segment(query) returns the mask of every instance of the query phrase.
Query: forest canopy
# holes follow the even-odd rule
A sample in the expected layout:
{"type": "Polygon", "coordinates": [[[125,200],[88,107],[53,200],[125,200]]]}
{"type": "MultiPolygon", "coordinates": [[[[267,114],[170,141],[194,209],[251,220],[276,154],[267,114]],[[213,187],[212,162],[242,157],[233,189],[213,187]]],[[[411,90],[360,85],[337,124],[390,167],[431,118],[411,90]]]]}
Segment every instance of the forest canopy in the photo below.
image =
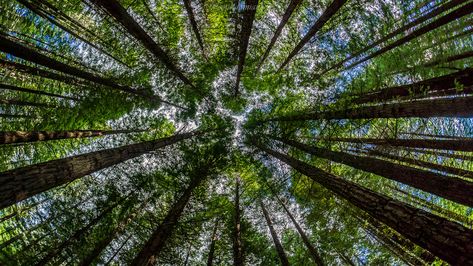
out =
{"type": "Polygon", "coordinates": [[[450,265],[473,265],[473,0],[155,0],[1,0],[0,5],[0,265],[450,265]]]}

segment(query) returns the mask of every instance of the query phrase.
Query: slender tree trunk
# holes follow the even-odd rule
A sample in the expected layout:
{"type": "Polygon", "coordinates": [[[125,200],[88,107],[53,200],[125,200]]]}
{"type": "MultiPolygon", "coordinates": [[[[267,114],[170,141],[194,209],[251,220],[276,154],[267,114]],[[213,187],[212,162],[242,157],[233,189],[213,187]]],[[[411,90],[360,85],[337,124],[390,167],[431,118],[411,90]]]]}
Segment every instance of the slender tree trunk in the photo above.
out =
{"type": "Polygon", "coordinates": [[[282,206],[293,223],[296,229],[300,235],[313,260],[316,265],[320,266],[324,266],[325,264],[320,254],[315,247],[310,241],[308,237],[302,229],[294,217],[286,206],[281,200],[280,198],[276,196],[276,197],[278,201],[282,206]]]}
{"type": "Polygon", "coordinates": [[[295,11],[302,1],[303,0],[291,0],[274,34],[271,40],[260,61],[257,71],[258,73],[261,68],[264,62],[269,55],[270,52],[280,35],[283,29],[289,20],[294,11],[295,11]]]}
{"type": "Polygon", "coordinates": [[[53,97],[69,100],[78,101],[80,101],[80,99],[72,97],[60,95],[58,94],[50,93],[43,91],[36,90],[24,88],[6,84],[0,84],[0,89],[3,89],[13,91],[24,92],[39,95],[53,97]]]}
{"type": "Polygon", "coordinates": [[[5,144],[22,143],[44,141],[66,139],[86,138],[93,137],[126,133],[137,133],[144,132],[147,130],[73,130],[69,131],[4,131],[0,131],[0,144],[5,144]]]}
{"type": "Polygon", "coordinates": [[[290,122],[294,121],[317,120],[324,119],[328,120],[351,119],[363,119],[386,118],[411,118],[415,117],[419,118],[442,117],[461,117],[466,118],[473,117],[473,110],[469,107],[473,106],[473,96],[462,97],[441,99],[430,99],[410,102],[394,103],[372,106],[368,106],[353,108],[349,108],[345,110],[335,111],[316,112],[290,115],[285,115],[264,120],[259,121],[260,124],[264,122],[273,121],[281,121],[290,122]]]}
{"type": "Polygon", "coordinates": [[[352,103],[360,104],[390,100],[393,100],[399,97],[404,97],[415,96],[421,94],[425,98],[429,97],[428,93],[437,92],[443,92],[447,94],[452,93],[456,94],[461,93],[465,93],[465,91],[455,89],[460,86],[464,88],[473,85],[473,68],[467,68],[467,69],[450,74],[406,85],[396,86],[376,91],[363,94],[353,100],[352,103]]]}
{"type": "Polygon", "coordinates": [[[280,71],[285,68],[286,65],[291,61],[293,57],[297,55],[302,48],[307,44],[326,23],[328,21],[332,18],[347,1],[345,0],[333,0],[324,12],[318,19],[311,27],[306,34],[291,52],[280,67],[278,71],[280,71]]]}
{"type": "Polygon", "coordinates": [[[201,51],[204,57],[206,58],[206,55],[203,42],[201,36],[196,20],[194,14],[191,3],[191,0],[183,0],[191,25],[199,45],[201,49],[201,51]]]}
{"type": "Polygon", "coordinates": [[[187,77],[183,73],[172,61],[168,54],[155,42],[135,20],[128,14],[126,10],[118,1],[114,0],[92,0],[93,3],[107,11],[110,15],[116,19],[128,32],[131,35],[135,38],[149,51],[182,81],[194,90],[198,90],[187,77]]]}
{"type": "Polygon", "coordinates": [[[447,58],[442,58],[435,60],[430,61],[422,65],[424,67],[429,67],[436,66],[443,63],[450,63],[456,61],[473,57],[473,51],[467,51],[462,53],[446,57],[447,58]]]}
{"type": "Polygon", "coordinates": [[[412,152],[428,154],[436,156],[440,156],[444,157],[449,158],[460,160],[472,160],[473,162],[473,156],[471,156],[460,154],[456,154],[445,152],[437,151],[439,150],[434,151],[418,149],[406,148],[406,150],[412,152]]]}
{"type": "Polygon", "coordinates": [[[0,99],[0,104],[6,105],[25,106],[29,107],[46,108],[57,108],[57,106],[49,104],[44,103],[40,103],[27,101],[12,99],[7,99],[9,100],[4,99],[0,99]]]}
{"type": "Polygon", "coordinates": [[[141,250],[135,257],[131,265],[141,266],[148,265],[155,265],[157,257],[162,250],[167,241],[172,234],[185,207],[189,201],[193,191],[203,180],[207,174],[207,169],[202,169],[202,171],[195,175],[187,188],[178,200],[174,204],[168,212],[165,218],[157,228],[141,250]]]}
{"type": "Polygon", "coordinates": [[[217,232],[219,220],[217,219],[216,219],[213,231],[211,238],[211,242],[209,250],[209,252],[207,260],[207,266],[212,266],[213,264],[215,249],[215,247],[217,239],[217,232]]]}
{"type": "Polygon", "coordinates": [[[0,113],[0,114],[0,118],[24,118],[33,119],[36,117],[29,115],[14,114],[0,113]]]}
{"type": "Polygon", "coordinates": [[[287,257],[283,248],[273,227],[271,219],[262,201],[260,203],[264,216],[265,219],[270,230],[271,235],[282,266],[288,266],[290,265],[287,257]]]}
{"type": "Polygon", "coordinates": [[[241,236],[241,221],[240,198],[240,179],[238,176],[236,180],[234,205],[235,210],[234,217],[233,242],[233,252],[234,266],[244,266],[243,250],[241,236]]]}
{"type": "Polygon", "coordinates": [[[290,140],[278,138],[273,138],[279,140],[286,144],[318,157],[330,160],[335,162],[340,163],[368,172],[385,177],[390,179],[422,190],[468,206],[473,206],[473,183],[457,178],[398,164],[383,160],[378,159],[371,157],[365,157],[353,155],[348,153],[333,151],[322,148],[314,147],[290,140]]]}
{"type": "Polygon", "coordinates": [[[144,154],[202,133],[203,132],[192,132],[145,142],[84,154],[24,167],[0,173],[0,209],[4,208],[24,199],[84,176],[144,154]]]}
{"type": "Polygon", "coordinates": [[[236,83],[235,90],[235,96],[239,95],[239,89],[241,76],[245,63],[246,56],[250,37],[258,3],[258,0],[247,0],[245,2],[243,14],[242,27],[240,34],[239,53],[239,59],[237,69],[236,83]]]}
{"type": "Polygon", "coordinates": [[[449,263],[456,265],[464,265],[473,262],[473,231],[457,223],[448,220],[377,193],[362,187],[352,182],[323,171],[304,162],[267,148],[260,144],[253,141],[253,145],[263,151],[289,165],[299,172],[307,176],[334,193],[348,201],[355,206],[363,210],[377,220],[385,224],[416,244],[449,263]]]}

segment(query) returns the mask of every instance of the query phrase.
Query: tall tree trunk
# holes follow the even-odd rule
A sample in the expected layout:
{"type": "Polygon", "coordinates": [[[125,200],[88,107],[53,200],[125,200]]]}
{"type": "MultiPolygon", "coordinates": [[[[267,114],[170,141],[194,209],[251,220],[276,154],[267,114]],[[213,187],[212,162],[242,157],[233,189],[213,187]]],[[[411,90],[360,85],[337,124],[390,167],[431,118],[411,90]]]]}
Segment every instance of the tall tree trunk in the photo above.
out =
{"type": "Polygon", "coordinates": [[[302,48],[307,44],[326,23],[326,22],[332,18],[347,1],[348,0],[333,0],[324,12],[318,19],[311,27],[306,34],[291,52],[280,67],[278,71],[280,71],[291,61],[293,57],[297,55],[302,48]]]}
{"type": "Polygon", "coordinates": [[[281,262],[281,265],[285,266],[289,266],[290,265],[284,250],[273,227],[271,219],[262,201],[260,203],[264,216],[265,219],[270,230],[271,235],[278,255],[281,262]]]}
{"type": "Polygon", "coordinates": [[[193,191],[203,180],[207,176],[206,169],[201,169],[192,179],[188,187],[174,204],[168,212],[165,218],[157,228],[141,250],[135,257],[135,258],[131,264],[136,266],[153,265],[156,263],[156,259],[160,252],[161,252],[167,241],[172,234],[185,207],[189,201],[193,191]]]}
{"type": "Polygon", "coordinates": [[[430,61],[422,65],[424,67],[430,67],[438,65],[444,63],[450,63],[456,61],[473,57],[473,51],[468,51],[458,54],[449,56],[445,58],[442,58],[430,61]]]}
{"type": "Polygon", "coordinates": [[[300,235],[313,260],[316,265],[320,266],[324,266],[325,264],[320,254],[315,247],[310,241],[308,237],[302,229],[292,214],[286,206],[276,194],[276,197],[278,201],[282,206],[293,223],[296,229],[300,235]]]}
{"type": "Polygon", "coordinates": [[[354,67],[375,57],[385,53],[395,48],[408,42],[425,34],[442,26],[469,14],[473,12],[473,3],[470,3],[458,8],[420,28],[403,37],[373,53],[349,65],[346,69],[350,69],[354,67]]]}
{"type": "Polygon", "coordinates": [[[0,209],[4,208],[24,199],[84,176],[144,154],[202,133],[203,132],[192,132],[145,142],[109,149],[94,152],[28,166],[0,173],[0,209]]]}
{"type": "Polygon", "coordinates": [[[385,224],[416,244],[449,263],[457,265],[467,264],[473,262],[473,231],[457,223],[448,220],[377,193],[342,178],[323,171],[304,162],[265,147],[259,143],[253,141],[253,145],[263,151],[287,164],[299,172],[307,176],[334,193],[364,211],[377,220],[385,224]]]}
{"type": "Polygon", "coordinates": [[[258,0],[247,0],[245,2],[243,14],[242,27],[240,34],[239,51],[239,59],[237,69],[236,83],[235,90],[235,96],[239,95],[239,90],[241,75],[243,71],[244,66],[248,47],[250,37],[258,3],[258,0]]]}
{"type": "Polygon", "coordinates": [[[145,130],[72,130],[70,131],[0,131],[0,144],[5,144],[22,143],[44,141],[66,139],[86,138],[93,137],[126,133],[138,133],[147,131],[145,130]]]}
{"type": "Polygon", "coordinates": [[[135,38],[149,51],[183,82],[188,85],[192,89],[197,91],[197,89],[187,77],[183,73],[172,61],[168,54],[155,42],[135,20],[128,14],[126,10],[118,1],[114,0],[92,0],[93,3],[107,11],[110,15],[116,19],[128,32],[131,35],[135,38]]]}
{"type": "Polygon", "coordinates": [[[46,108],[57,108],[57,106],[50,104],[33,102],[20,100],[12,99],[0,99],[0,104],[6,105],[25,106],[29,107],[46,108]]]}
{"type": "Polygon", "coordinates": [[[440,117],[462,117],[466,118],[473,117],[473,110],[469,107],[473,106],[473,96],[462,97],[441,99],[430,99],[418,101],[398,103],[394,103],[372,106],[368,106],[353,108],[349,108],[345,110],[335,111],[316,112],[281,116],[258,121],[259,124],[270,121],[281,121],[290,122],[294,121],[315,120],[326,119],[326,120],[349,119],[362,119],[385,118],[411,118],[415,117],[419,118],[440,117]]]}
{"type": "Polygon", "coordinates": [[[215,249],[215,247],[217,239],[217,232],[219,220],[217,219],[216,219],[213,231],[211,238],[211,242],[209,250],[209,252],[207,260],[207,266],[212,266],[213,264],[215,249]]]}
{"type": "Polygon", "coordinates": [[[191,25],[199,45],[201,49],[201,51],[204,57],[206,58],[206,55],[203,42],[194,14],[191,3],[191,0],[183,0],[191,25]]]}
{"type": "Polygon", "coordinates": [[[450,74],[406,85],[396,86],[387,88],[377,91],[365,93],[352,100],[353,103],[360,104],[397,99],[399,97],[404,97],[415,96],[421,94],[425,98],[429,97],[428,93],[439,92],[447,95],[469,92],[469,90],[457,90],[458,86],[465,88],[473,85],[473,68],[467,68],[467,69],[450,74]]]}
{"type": "Polygon", "coordinates": [[[291,0],[287,8],[286,9],[284,14],[272,38],[260,61],[257,71],[258,73],[261,68],[264,62],[269,55],[270,52],[280,35],[283,29],[289,20],[293,12],[295,11],[302,1],[303,0],[291,0]]]}
{"type": "Polygon", "coordinates": [[[33,119],[36,117],[29,115],[16,114],[0,113],[0,114],[0,118],[24,118],[33,119]]]}
{"type": "Polygon", "coordinates": [[[233,236],[232,238],[233,242],[233,252],[234,266],[243,266],[244,264],[243,249],[241,237],[241,221],[240,198],[240,179],[241,178],[237,177],[235,187],[234,210],[235,210],[234,217],[234,221],[233,236]]]}
{"type": "Polygon", "coordinates": [[[5,84],[0,84],[0,89],[3,89],[13,91],[24,92],[39,95],[53,97],[69,100],[78,101],[80,101],[80,99],[68,96],[61,95],[37,90],[24,88],[16,86],[5,84]]]}
{"type": "Polygon", "coordinates": [[[473,156],[470,156],[462,154],[456,154],[447,152],[443,152],[438,150],[433,151],[429,150],[416,149],[412,148],[405,148],[405,150],[412,152],[419,153],[428,154],[436,156],[440,156],[444,157],[449,158],[460,160],[472,160],[473,162],[473,156]]]}
{"type": "Polygon", "coordinates": [[[422,190],[468,206],[473,206],[473,183],[462,179],[443,175],[432,172],[414,168],[371,157],[363,157],[343,152],[333,151],[322,148],[314,147],[290,140],[278,138],[273,138],[279,140],[286,144],[318,157],[330,160],[335,162],[340,163],[368,172],[385,177],[390,179],[422,190]]]}

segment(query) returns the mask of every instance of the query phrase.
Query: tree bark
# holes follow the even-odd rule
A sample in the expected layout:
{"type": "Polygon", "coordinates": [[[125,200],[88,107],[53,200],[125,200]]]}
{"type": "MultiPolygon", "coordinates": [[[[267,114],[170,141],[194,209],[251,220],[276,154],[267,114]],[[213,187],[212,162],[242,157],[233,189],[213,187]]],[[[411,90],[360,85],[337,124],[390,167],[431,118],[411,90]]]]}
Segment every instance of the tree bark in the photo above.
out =
{"type": "Polygon", "coordinates": [[[270,230],[271,235],[278,255],[281,262],[281,265],[285,266],[289,266],[290,265],[284,250],[273,227],[271,219],[262,201],[261,200],[260,205],[261,206],[264,216],[264,217],[270,230]]]}
{"type": "Polygon", "coordinates": [[[443,175],[432,172],[414,168],[371,157],[364,157],[342,152],[328,150],[323,148],[314,147],[290,140],[273,137],[286,144],[318,157],[330,160],[334,162],[341,163],[355,168],[364,171],[378,175],[422,190],[442,197],[468,206],[473,206],[473,183],[462,179],[443,175]]]}
{"type": "Polygon", "coordinates": [[[191,0],[183,0],[191,25],[199,45],[201,49],[201,51],[204,57],[206,58],[206,55],[203,42],[194,14],[191,3],[191,0]]]}
{"type": "Polygon", "coordinates": [[[76,179],[141,155],[172,144],[202,133],[203,132],[192,132],[145,142],[123,146],[65,158],[28,166],[0,173],[0,209],[4,208],[22,200],[55,187],[72,181],[76,179]]]}
{"type": "Polygon", "coordinates": [[[188,187],[168,212],[165,218],[157,228],[141,250],[136,256],[131,265],[141,266],[148,265],[150,266],[155,264],[157,257],[162,250],[166,242],[172,234],[185,207],[189,201],[193,191],[203,180],[207,176],[206,169],[204,169],[193,177],[188,187]]]}
{"type": "Polygon", "coordinates": [[[313,180],[367,213],[374,218],[392,228],[411,241],[449,263],[456,265],[472,264],[473,260],[473,231],[459,224],[437,216],[372,191],[342,178],[323,171],[306,163],[265,147],[257,142],[253,141],[253,145],[263,151],[287,164],[299,172],[307,176],[313,180]]]}
{"type": "Polygon", "coordinates": [[[209,250],[209,252],[207,260],[207,266],[212,266],[213,264],[215,249],[215,247],[217,239],[217,232],[219,220],[217,219],[216,219],[213,231],[211,238],[211,242],[209,250]]]}
{"type": "Polygon", "coordinates": [[[239,90],[241,75],[243,71],[244,66],[248,47],[250,37],[258,3],[258,0],[247,0],[245,2],[243,14],[242,27],[240,34],[239,53],[239,59],[237,69],[236,83],[235,90],[235,96],[239,95],[239,90]]]}
{"type": "Polygon", "coordinates": [[[24,88],[16,86],[5,84],[0,84],[0,89],[3,89],[13,91],[24,92],[39,95],[53,97],[69,100],[78,101],[80,101],[80,99],[72,97],[66,96],[61,95],[47,92],[43,91],[36,90],[24,88]]]}
{"type": "Polygon", "coordinates": [[[241,237],[241,226],[240,193],[240,179],[238,176],[236,180],[234,205],[235,210],[234,217],[233,242],[233,252],[234,266],[243,266],[244,264],[243,249],[241,237]]]}
{"type": "Polygon", "coordinates": [[[96,137],[108,135],[127,133],[137,133],[147,131],[145,130],[72,130],[70,131],[0,131],[0,144],[26,143],[30,142],[47,141],[51,140],[70,139],[83,138],[96,137]]]}
{"type": "Polygon", "coordinates": [[[270,52],[280,35],[285,25],[286,25],[290,18],[293,12],[295,11],[302,1],[303,0],[291,0],[287,8],[286,9],[284,14],[272,38],[260,61],[257,71],[258,73],[261,68],[264,62],[268,56],[270,52]]]}
{"type": "Polygon", "coordinates": [[[278,72],[282,70],[292,59],[316,34],[325,25],[327,21],[331,19],[348,0],[333,0],[324,12],[318,19],[311,27],[306,34],[291,52],[280,67],[278,72]]]}

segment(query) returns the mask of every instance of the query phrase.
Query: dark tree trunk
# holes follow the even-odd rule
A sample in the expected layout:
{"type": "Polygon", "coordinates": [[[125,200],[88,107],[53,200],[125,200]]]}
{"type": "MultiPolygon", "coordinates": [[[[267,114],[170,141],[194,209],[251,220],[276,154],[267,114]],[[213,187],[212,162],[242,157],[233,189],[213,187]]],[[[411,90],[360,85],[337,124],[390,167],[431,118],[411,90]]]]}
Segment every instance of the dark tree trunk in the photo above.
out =
{"type": "Polygon", "coordinates": [[[473,57],[473,51],[468,51],[455,55],[449,56],[445,58],[438,59],[436,60],[430,61],[422,65],[424,67],[429,67],[436,66],[443,63],[448,63],[468,58],[473,57]]]}
{"type": "Polygon", "coordinates": [[[315,247],[310,241],[308,237],[302,229],[294,217],[284,203],[276,196],[277,200],[281,204],[293,223],[301,237],[313,260],[316,265],[320,266],[324,266],[325,264],[320,254],[315,247]]]}
{"type": "Polygon", "coordinates": [[[135,38],[149,51],[183,82],[189,86],[194,90],[198,90],[187,77],[183,73],[172,61],[168,54],[154,41],[134,19],[130,16],[122,5],[118,1],[114,0],[92,0],[96,5],[101,7],[109,13],[113,17],[135,38]]]}
{"type": "Polygon", "coordinates": [[[280,71],[291,61],[293,57],[297,55],[302,48],[307,44],[326,23],[326,22],[332,18],[347,1],[348,0],[333,0],[324,12],[318,19],[315,23],[308,31],[306,34],[291,52],[280,67],[278,71],[280,71]]]}
{"type": "Polygon", "coordinates": [[[117,134],[128,133],[137,133],[147,131],[145,130],[73,130],[69,131],[4,131],[0,131],[0,144],[5,144],[22,143],[44,141],[66,139],[86,138],[117,134]]]}
{"type": "Polygon", "coordinates": [[[344,164],[355,168],[391,179],[442,197],[468,206],[473,206],[473,183],[465,180],[415,168],[394,163],[384,160],[377,159],[372,157],[364,157],[342,152],[334,151],[307,145],[287,139],[275,138],[291,146],[318,157],[330,160],[335,162],[344,164]]]}
{"type": "Polygon", "coordinates": [[[79,99],[77,98],[66,96],[61,95],[37,90],[24,88],[6,84],[0,84],[0,89],[3,89],[13,91],[24,92],[39,95],[53,97],[69,100],[79,101],[79,99]]]}
{"type": "Polygon", "coordinates": [[[211,243],[210,245],[209,252],[207,260],[207,266],[212,266],[213,264],[215,249],[215,247],[217,239],[217,232],[219,220],[217,219],[215,222],[215,223],[211,239],[211,243]]]}
{"type": "Polygon", "coordinates": [[[232,236],[233,244],[233,252],[234,266],[240,266],[244,265],[243,250],[242,242],[241,237],[241,226],[240,193],[240,179],[239,176],[236,180],[234,206],[235,209],[234,218],[233,238],[232,236]]]}
{"type": "Polygon", "coordinates": [[[36,117],[29,115],[14,114],[0,113],[0,114],[0,118],[24,118],[33,119],[36,117]]]}
{"type": "Polygon", "coordinates": [[[441,93],[443,92],[448,95],[452,93],[456,94],[460,93],[471,92],[469,91],[456,90],[457,86],[467,87],[473,85],[473,68],[467,68],[467,69],[443,76],[422,81],[411,84],[398,86],[387,88],[377,91],[366,93],[354,99],[352,102],[359,104],[392,100],[401,97],[415,96],[421,94],[421,96],[426,98],[430,96],[428,93],[437,92],[441,93]]]}
{"type": "Polygon", "coordinates": [[[246,56],[250,37],[255,16],[258,3],[258,0],[246,0],[243,13],[242,28],[240,33],[239,52],[239,57],[237,69],[237,73],[235,91],[235,96],[239,95],[239,90],[241,75],[243,71],[246,56]]]}
{"type": "Polygon", "coordinates": [[[328,120],[347,119],[363,119],[386,118],[410,118],[415,117],[419,118],[440,117],[461,117],[466,118],[473,117],[473,111],[470,106],[473,106],[473,96],[452,98],[440,99],[429,99],[425,100],[399,103],[393,103],[373,106],[369,106],[353,108],[349,108],[345,110],[335,111],[315,112],[302,114],[286,115],[259,121],[261,123],[271,121],[284,121],[289,122],[293,121],[316,120],[324,119],[328,120]]]}
{"type": "Polygon", "coordinates": [[[264,202],[260,202],[261,207],[264,215],[264,217],[270,230],[271,235],[278,255],[281,262],[281,265],[285,266],[289,266],[290,265],[284,250],[273,227],[271,219],[263,203],[264,202]]]}
{"type": "Polygon", "coordinates": [[[203,42],[194,14],[191,3],[191,0],[183,0],[191,25],[197,40],[202,52],[203,55],[206,59],[206,55],[203,42]]]}
{"type": "Polygon", "coordinates": [[[57,106],[50,104],[33,102],[20,100],[12,99],[7,99],[9,100],[4,99],[0,99],[0,104],[6,105],[25,106],[29,107],[46,108],[57,108],[57,106]]]}
{"type": "Polygon", "coordinates": [[[428,212],[424,211],[364,188],[352,182],[323,171],[306,163],[265,147],[259,143],[253,142],[256,147],[274,157],[284,162],[292,167],[299,172],[307,176],[334,193],[364,211],[377,220],[385,224],[398,232],[409,240],[449,263],[456,265],[463,265],[473,263],[473,231],[459,224],[437,216],[428,212]]]}
{"type": "Polygon", "coordinates": [[[258,68],[258,73],[262,66],[267,57],[268,57],[271,50],[276,42],[282,31],[284,27],[289,20],[293,12],[295,11],[302,1],[303,0],[291,0],[287,8],[286,9],[284,14],[272,38],[260,61],[258,68]]]}
{"type": "Polygon", "coordinates": [[[141,155],[172,144],[191,137],[197,134],[203,134],[200,132],[192,132],[140,143],[128,145],[116,148],[108,149],[61,159],[28,166],[0,173],[0,209],[4,208],[22,200],[55,187],[72,181],[76,179],[141,155]]]}
{"type": "Polygon", "coordinates": [[[185,207],[189,201],[193,191],[203,180],[207,174],[203,168],[202,171],[195,175],[187,188],[180,197],[174,204],[168,212],[165,218],[157,228],[141,250],[135,257],[131,265],[141,266],[148,265],[150,266],[155,264],[157,257],[162,250],[170,236],[171,236],[185,207]]]}

